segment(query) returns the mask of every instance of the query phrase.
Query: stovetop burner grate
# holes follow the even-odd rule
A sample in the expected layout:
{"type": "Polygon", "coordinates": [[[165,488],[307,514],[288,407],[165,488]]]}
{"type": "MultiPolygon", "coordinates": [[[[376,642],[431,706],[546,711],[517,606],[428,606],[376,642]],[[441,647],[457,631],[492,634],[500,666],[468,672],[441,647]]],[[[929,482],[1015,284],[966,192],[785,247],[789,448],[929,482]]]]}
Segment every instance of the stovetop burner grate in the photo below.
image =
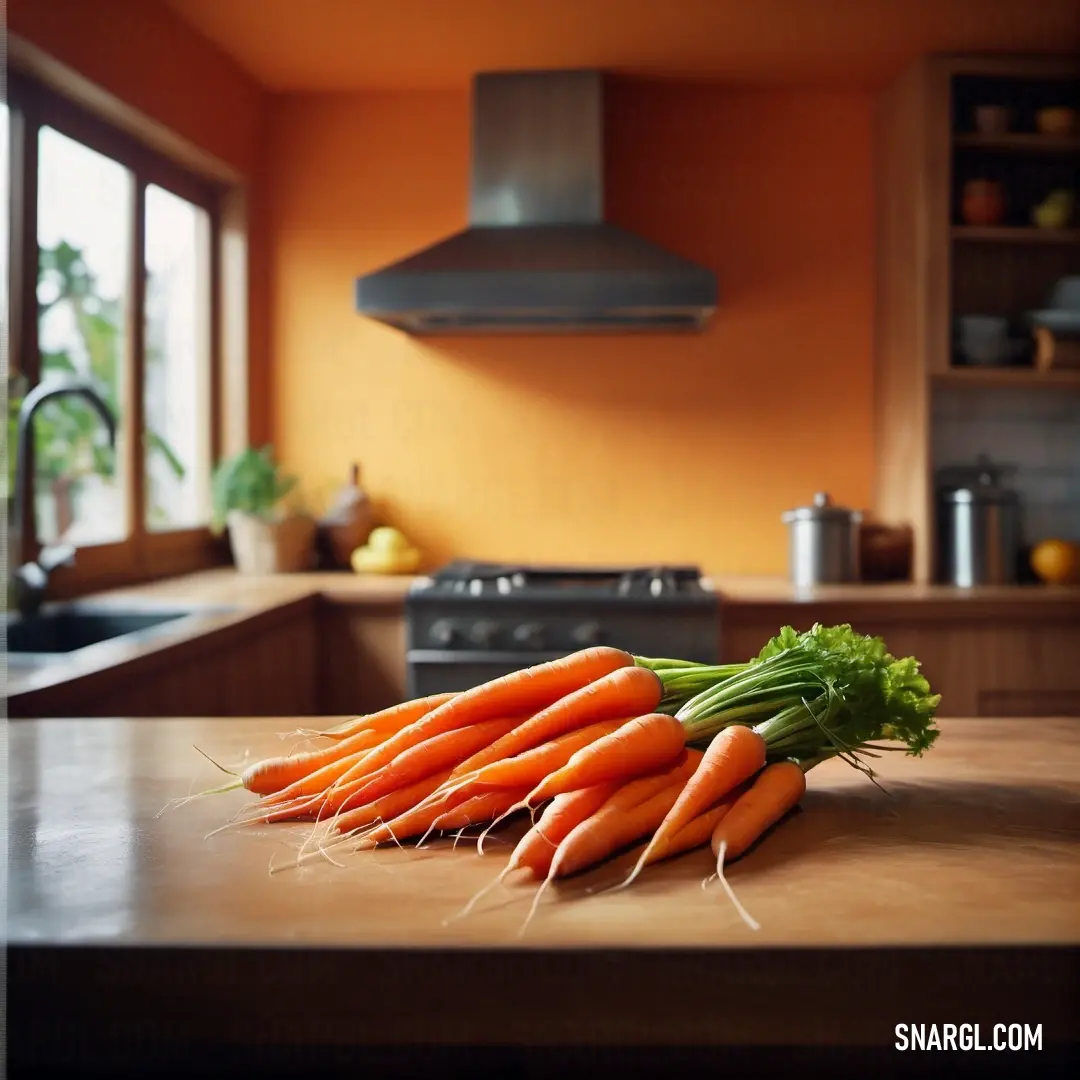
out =
{"type": "Polygon", "coordinates": [[[702,587],[700,568],[689,566],[590,567],[558,566],[529,566],[475,562],[458,560],[436,572],[432,577],[436,591],[463,596],[557,595],[561,592],[587,593],[617,597],[660,597],[700,591],[702,587]]]}

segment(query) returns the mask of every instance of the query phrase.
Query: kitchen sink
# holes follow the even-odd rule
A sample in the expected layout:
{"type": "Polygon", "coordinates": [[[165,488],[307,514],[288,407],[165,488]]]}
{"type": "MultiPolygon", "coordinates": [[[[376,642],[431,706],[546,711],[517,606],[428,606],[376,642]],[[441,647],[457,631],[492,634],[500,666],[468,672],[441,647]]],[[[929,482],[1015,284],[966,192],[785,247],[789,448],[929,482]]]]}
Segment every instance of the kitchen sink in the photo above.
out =
{"type": "Polygon", "coordinates": [[[71,658],[81,650],[106,641],[138,642],[151,639],[164,631],[174,628],[180,620],[210,614],[219,614],[228,609],[151,609],[135,610],[106,607],[91,609],[74,606],[65,606],[44,610],[31,618],[9,617],[7,623],[7,650],[10,661],[44,662],[71,658]]]}

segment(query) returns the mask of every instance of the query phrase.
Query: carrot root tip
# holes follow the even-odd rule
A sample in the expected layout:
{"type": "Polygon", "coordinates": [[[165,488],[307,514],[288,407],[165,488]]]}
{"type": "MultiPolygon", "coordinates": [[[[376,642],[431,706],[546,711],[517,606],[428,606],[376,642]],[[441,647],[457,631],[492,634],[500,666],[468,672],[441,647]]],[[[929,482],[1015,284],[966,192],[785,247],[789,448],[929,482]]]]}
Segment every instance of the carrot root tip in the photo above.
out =
{"type": "Polygon", "coordinates": [[[752,917],[739,900],[723,872],[724,859],[727,848],[726,840],[721,840],[718,849],[716,876],[732,904],[742,919],[751,930],[757,931],[761,929],[760,924],[752,917]]]}

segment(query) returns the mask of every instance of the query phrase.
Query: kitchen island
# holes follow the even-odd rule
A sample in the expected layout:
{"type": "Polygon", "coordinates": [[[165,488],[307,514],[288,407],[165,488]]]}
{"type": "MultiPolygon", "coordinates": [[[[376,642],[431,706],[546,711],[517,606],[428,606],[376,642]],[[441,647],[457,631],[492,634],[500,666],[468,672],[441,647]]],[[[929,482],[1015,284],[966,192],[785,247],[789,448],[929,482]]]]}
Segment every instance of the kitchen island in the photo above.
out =
{"type": "Polygon", "coordinates": [[[1040,1023],[1047,1048],[1075,1042],[1080,912],[1080,720],[943,720],[940,743],[921,760],[887,754],[876,767],[886,794],[837,760],[814,770],[802,808],[730,870],[730,882],[762,928],[755,933],[742,923],[719,889],[698,887],[712,865],[705,849],[652,868],[630,890],[598,896],[588,891],[618,879],[627,855],[557,889],[519,940],[531,890],[520,886],[495,893],[467,919],[443,923],[500,870],[518,828],[511,824],[485,856],[442,839],[424,849],[365,853],[268,874],[292,858],[307,834],[302,824],[247,827],[204,838],[251,798],[237,791],[200,799],[157,816],[168,801],[223,781],[193,746],[231,767],[289,746],[278,734],[311,722],[295,718],[28,720],[10,724],[9,1021],[14,1063],[38,1067],[69,1045],[104,1060],[139,1063],[208,1047],[250,1055],[301,1044],[327,1048],[418,1045],[892,1047],[897,1023],[1040,1023]]]}

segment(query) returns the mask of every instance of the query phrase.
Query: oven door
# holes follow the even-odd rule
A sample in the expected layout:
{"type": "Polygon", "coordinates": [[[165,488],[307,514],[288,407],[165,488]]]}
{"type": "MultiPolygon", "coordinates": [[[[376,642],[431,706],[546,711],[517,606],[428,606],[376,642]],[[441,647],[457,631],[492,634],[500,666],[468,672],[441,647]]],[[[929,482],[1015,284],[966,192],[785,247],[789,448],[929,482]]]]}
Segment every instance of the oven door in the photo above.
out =
{"type": "Polygon", "coordinates": [[[499,652],[486,651],[409,649],[407,653],[407,686],[409,699],[449,692],[460,692],[523,668],[556,659],[566,654],[558,651],[531,651],[499,652]]]}

